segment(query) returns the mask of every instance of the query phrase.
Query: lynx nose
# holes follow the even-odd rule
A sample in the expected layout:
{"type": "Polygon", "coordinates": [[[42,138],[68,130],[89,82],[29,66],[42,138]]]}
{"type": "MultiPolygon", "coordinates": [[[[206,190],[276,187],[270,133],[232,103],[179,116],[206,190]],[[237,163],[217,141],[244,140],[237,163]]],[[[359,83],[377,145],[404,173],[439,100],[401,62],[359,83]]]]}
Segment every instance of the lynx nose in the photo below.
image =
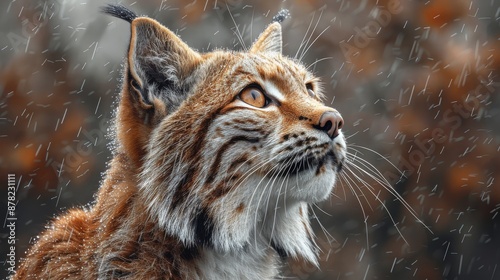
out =
{"type": "Polygon", "coordinates": [[[339,135],[339,131],[343,126],[343,119],[339,113],[334,111],[326,111],[328,112],[324,112],[320,118],[319,123],[316,127],[318,129],[328,134],[332,139],[339,135]]]}

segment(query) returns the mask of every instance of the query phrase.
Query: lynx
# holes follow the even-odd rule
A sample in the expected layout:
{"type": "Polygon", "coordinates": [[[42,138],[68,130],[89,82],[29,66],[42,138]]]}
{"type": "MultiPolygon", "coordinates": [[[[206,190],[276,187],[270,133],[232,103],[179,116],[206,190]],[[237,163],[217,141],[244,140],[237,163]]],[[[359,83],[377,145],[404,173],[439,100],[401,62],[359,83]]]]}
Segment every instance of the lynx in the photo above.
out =
{"type": "Polygon", "coordinates": [[[328,199],[346,157],[346,142],[341,130],[344,122],[338,111],[324,104],[320,81],[299,62],[282,54],[281,16],[269,25],[247,51],[216,50],[208,53],[200,53],[192,49],[170,30],[151,18],[140,16],[122,6],[107,5],[103,12],[130,22],[131,36],[115,123],[115,150],[94,204],[88,208],[72,209],[55,219],[32,247],[18,269],[14,279],[273,279],[280,276],[280,267],[284,258],[302,258],[316,265],[318,252],[308,215],[308,205],[328,199]]]}

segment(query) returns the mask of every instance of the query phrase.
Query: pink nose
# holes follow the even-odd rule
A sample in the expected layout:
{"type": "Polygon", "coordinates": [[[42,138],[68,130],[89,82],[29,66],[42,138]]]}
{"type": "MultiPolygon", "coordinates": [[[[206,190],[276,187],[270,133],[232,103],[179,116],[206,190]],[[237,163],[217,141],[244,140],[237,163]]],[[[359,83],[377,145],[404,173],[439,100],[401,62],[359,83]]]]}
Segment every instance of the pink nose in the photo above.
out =
{"type": "Polygon", "coordinates": [[[334,139],[335,137],[339,135],[339,131],[343,126],[343,119],[339,113],[334,111],[328,111],[323,113],[320,119],[319,124],[315,127],[320,130],[323,131],[328,134],[330,138],[334,139]]]}

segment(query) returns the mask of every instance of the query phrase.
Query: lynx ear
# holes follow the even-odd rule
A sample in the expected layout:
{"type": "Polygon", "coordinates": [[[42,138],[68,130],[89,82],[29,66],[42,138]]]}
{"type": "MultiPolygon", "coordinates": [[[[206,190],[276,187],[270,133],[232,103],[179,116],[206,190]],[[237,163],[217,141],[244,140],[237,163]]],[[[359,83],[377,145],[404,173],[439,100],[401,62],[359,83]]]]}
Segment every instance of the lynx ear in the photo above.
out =
{"type": "Polygon", "coordinates": [[[123,150],[137,167],[141,166],[149,141],[150,136],[156,124],[160,122],[165,116],[175,110],[186,97],[194,79],[189,78],[194,74],[197,67],[201,62],[201,56],[186,45],[180,38],[156,21],[146,17],[139,17],[132,11],[120,5],[107,5],[101,9],[105,13],[127,21],[131,24],[131,36],[127,64],[117,116],[117,135],[118,149],[123,150]]]}
{"type": "Polygon", "coordinates": [[[145,17],[138,17],[131,22],[131,38],[128,56],[128,83],[131,91],[135,91],[138,95],[140,104],[146,109],[153,105],[154,98],[158,98],[165,102],[167,108],[177,107],[184,98],[184,80],[201,61],[201,57],[198,53],[194,51],[172,32],[153,19],[145,17]]]}
{"type": "Polygon", "coordinates": [[[282,53],[282,37],[281,26],[278,22],[274,22],[269,25],[261,34],[252,46],[250,50],[251,53],[268,52],[275,52],[282,53]]]}

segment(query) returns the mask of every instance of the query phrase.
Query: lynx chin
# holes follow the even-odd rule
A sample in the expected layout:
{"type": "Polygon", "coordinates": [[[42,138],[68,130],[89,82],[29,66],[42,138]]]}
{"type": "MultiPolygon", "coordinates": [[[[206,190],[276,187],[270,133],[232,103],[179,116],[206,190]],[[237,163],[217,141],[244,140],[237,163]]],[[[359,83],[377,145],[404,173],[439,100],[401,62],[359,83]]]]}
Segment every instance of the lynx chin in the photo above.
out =
{"type": "Polygon", "coordinates": [[[346,142],[341,130],[344,122],[337,110],[324,105],[320,81],[298,61],[282,55],[281,14],[264,30],[249,49],[240,52],[225,50],[203,53],[193,50],[171,31],[151,18],[140,16],[121,6],[107,5],[103,12],[130,22],[131,35],[114,127],[116,145],[107,172],[92,207],[72,209],[54,219],[27,254],[13,279],[274,279],[280,276],[279,269],[284,258],[302,258],[317,265],[317,248],[309,220],[308,207],[328,198],[346,157],[346,142]]]}

